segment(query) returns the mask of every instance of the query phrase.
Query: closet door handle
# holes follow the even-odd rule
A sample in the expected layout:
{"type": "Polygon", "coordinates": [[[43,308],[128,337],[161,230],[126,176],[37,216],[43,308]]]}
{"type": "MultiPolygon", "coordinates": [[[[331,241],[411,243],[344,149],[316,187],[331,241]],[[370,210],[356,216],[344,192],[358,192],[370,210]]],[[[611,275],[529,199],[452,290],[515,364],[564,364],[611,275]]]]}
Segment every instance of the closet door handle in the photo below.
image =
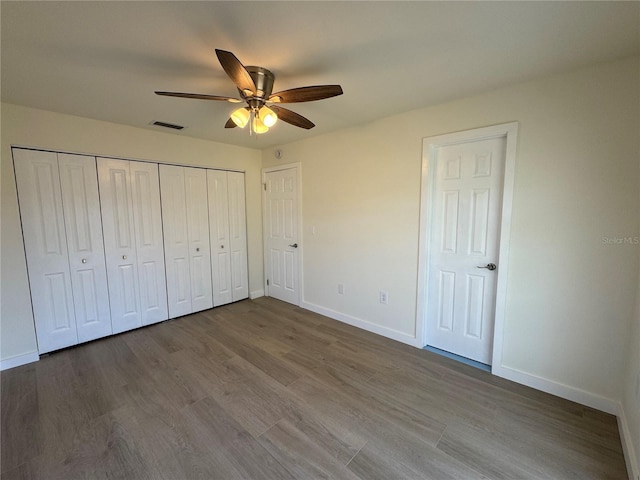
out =
{"type": "Polygon", "coordinates": [[[296,243],[289,245],[289,247],[296,248],[298,248],[298,244],[296,243]]]}

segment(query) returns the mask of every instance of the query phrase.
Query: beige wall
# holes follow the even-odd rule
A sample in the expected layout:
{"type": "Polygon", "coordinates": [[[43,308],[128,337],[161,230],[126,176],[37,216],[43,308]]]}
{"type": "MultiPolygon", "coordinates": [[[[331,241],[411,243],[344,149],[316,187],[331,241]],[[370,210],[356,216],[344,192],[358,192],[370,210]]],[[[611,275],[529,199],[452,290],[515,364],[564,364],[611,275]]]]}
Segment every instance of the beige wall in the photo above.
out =
{"type": "Polygon", "coordinates": [[[37,351],[25,262],[11,154],[11,145],[142,160],[239,170],[246,173],[249,274],[249,288],[256,296],[263,293],[262,231],[261,214],[260,151],[237,147],[165,133],[119,125],[6,104],[1,105],[1,210],[0,217],[1,249],[0,270],[1,274],[0,345],[0,360],[5,360],[37,351]]]}
{"type": "Polygon", "coordinates": [[[308,304],[350,319],[372,322],[375,329],[412,337],[415,333],[419,213],[422,143],[424,137],[514,121],[519,122],[502,367],[539,381],[611,409],[621,397],[624,369],[636,291],[640,246],[628,244],[605,244],[603,238],[639,236],[638,161],[639,141],[640,58],[633,58],[554,76],[407,113],[346,130],[281,146],[282,160],[275,159],[272,149],[263,151],[263,167],[301,161],[302,173],[304,301],[308,304]],[[382,289],[389,291],[389,305],[380,305],[377,292],[382,289]],[[345,295],[337,295],[337,283],[345,284],[345,295]]]}

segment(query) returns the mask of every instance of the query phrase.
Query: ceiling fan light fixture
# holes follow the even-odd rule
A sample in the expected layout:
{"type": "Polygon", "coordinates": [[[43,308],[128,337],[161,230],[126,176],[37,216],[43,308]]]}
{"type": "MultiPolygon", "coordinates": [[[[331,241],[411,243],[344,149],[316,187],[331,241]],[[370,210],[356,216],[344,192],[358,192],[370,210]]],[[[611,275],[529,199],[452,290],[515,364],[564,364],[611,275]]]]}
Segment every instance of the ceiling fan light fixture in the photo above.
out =
{"type": "Polygon", "coordinates": [[[243,107],[233,111],[230,117],[233,121],[238,127],[243,128],[249,123],[250,117],[250,112],[247,108],[243,107]]]}
{"type": "Polygon", "coordinates": [[[259,119],[263,122],[266,127],[270,127],[274,126],[278,119],[276,113],[271,109],[265,105],[260,108],[258,113],[259,119]]]}
{"type": "Polygon", "coordinates": [[[265,125],[262,120],[261,120],[259,115],[255,115],[253,116],[252,125],[252,131],[257,134],[260,134],[265,133],[269,130],[268,126],[265,125]]]}

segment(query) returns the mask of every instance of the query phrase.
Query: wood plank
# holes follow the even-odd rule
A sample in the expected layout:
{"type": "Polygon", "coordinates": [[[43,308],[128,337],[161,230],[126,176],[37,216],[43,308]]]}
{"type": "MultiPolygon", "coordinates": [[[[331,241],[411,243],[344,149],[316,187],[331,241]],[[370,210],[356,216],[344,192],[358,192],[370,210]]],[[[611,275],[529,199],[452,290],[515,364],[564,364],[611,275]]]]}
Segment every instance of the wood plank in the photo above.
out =
{"type": "Polygon", "coordinates": [[[625,478],[625,466],[615,417],[491,375],[467,365],[378,336],[270,298],[243,301],[56,352],[33,364],[1,372],[2,479],[136,478],[279,479],[295,478],[398,479],[496,478],[613,479],[625,478]]]}

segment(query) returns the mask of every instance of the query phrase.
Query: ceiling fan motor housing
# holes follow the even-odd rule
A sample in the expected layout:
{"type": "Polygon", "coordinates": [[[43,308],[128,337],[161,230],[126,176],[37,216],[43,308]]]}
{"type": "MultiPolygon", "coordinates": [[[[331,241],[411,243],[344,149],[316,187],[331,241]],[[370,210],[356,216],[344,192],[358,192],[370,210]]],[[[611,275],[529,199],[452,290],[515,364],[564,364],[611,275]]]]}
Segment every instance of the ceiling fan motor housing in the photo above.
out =
{"type": "Polygon", "coordinates": [[[251,107],[258,108],[263,105],[272,93],[275,77],[273,73],[266,68],[255,66],[247,66],[246,68],[254,82],[256,89],[256,95],[251,94],[247,95],[247,93],[239,90],[240,93],[244,99],[248,101],[251,107]]]}

